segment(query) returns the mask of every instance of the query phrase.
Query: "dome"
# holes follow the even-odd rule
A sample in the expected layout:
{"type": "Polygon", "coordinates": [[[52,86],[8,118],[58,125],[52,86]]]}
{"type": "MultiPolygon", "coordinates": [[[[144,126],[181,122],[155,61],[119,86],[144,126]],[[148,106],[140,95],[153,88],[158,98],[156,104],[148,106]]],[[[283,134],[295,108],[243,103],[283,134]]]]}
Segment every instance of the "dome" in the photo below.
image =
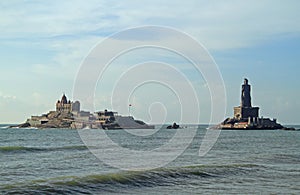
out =
{"type": "Polygon", "coordinates": [[[61,99],[61,103],[66,104],[67,104],[67,99],[65,95],[64,93],[61,99]]]}

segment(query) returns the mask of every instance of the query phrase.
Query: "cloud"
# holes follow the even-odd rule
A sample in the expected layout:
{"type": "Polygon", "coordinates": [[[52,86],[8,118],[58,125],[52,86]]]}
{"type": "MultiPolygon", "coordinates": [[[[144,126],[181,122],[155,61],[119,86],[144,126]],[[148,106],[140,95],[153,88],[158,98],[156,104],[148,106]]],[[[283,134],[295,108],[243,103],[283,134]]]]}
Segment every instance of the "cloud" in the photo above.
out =
{"type": "Polygon", "coordinates": [[[289,1],[285,3],[278,1],[254,1],[248,2],[231,0],[226,2],[218,1],[191,1],[187,2],[179,1],[166,2],[156,1],[147,2],[133,1],[74,1],[70,2],[54,1],[45,2],[35,1],[37,2],[25,1],[22,3],[13,1],[1,2],[2,10],[0,14],[0,19],[1,37],[9,38],[35,36],[41,37],[70,36],[74,35],[85,36],[91,35],[104,36],[122,29],[142,25],[165,25],[174,27],[184,31],[192,35],[205,44],[209,49],[218,49],[242,47],[247,47],[269,38],[274,35],[296,32],[300,31],[300,23],[297,17],[300,5],[300,1],[289,1]]]}
{"type": "Polygon", "coordinates": [[[5,101],[10,100],[15,100],[17,97],[13,95],[4,95],[0,94],[0,98],[5,101]]]}
{"type": "MultiPolygon", "coordinates": [[[[165,25],[173,27],[185,32],[192,36],[210,50],[222,50],[226,49],[250,47],[281,35],[300,32],[300,22],[297,18],[300,1],[291,1],[283,4],[278,1],[253,1],[249,2],[237,1],[194,1],[184,2],[180,1],[162,2],[153,1],[149,2],[131,1],[100,1],[94,0],[89,2],[81,1],[64,2],[58,1],[51,1],[47,2],[35,1],[4,1],[0,3],[1,10],[0,14],[1,42],[16,48],[30,48],[32,54],[42,50],[48,58],[47,63],[43,61],[32,63],[33,68],[42,71],[41,67],[35,64],[41,64],[61,70],[60,72],[69,72],[73,70],[71,77],[75,74],[80,63],[93,47],[107,36],[124,29],[144,25],[165,25]]],[[[143,38],[143,34],[126,37],[129,42],[131,38],[143,38]]],[[[179,40],[174,39],[173,45],[182,45],[179,40]]],[[[151,36],[147,35],[147,40],[151,36]]]]}

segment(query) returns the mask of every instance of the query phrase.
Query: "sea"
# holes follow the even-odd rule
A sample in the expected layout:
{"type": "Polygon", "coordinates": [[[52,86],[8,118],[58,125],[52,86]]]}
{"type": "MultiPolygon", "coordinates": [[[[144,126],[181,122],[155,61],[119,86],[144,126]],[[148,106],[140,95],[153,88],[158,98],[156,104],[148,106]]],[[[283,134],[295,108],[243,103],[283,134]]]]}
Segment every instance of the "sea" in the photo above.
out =
{"type": "MultiPolygon", "coordinates": [[[[300,194],[300,131],[268,130],[221,130],[216,140],[210,139],[212,146],[207,152],[199,156],[199,150],[209,130],[206,125],[192,126],[186,126],[182,131],[194,133],[190,142],[186,145],[187,138],[183,136],[173,140],[178,130],[165,128],[161,126],[151,132],[140,135],[134,134],[124,130],[92,130],[96,132],[100,132],[103,138],[110,139],[115,145],[109,145],[100,138],[94,137],[94,141],[99,139],[93,149],[80,135],[90,130],[11,128],[6,125],[0,125],[0,194],[174,194],[300,194]],[[128,160],[135,151],[143,153],[143,162],[139,158],[128,160]],[[145,162],[145,167],[136,167],[135,163],[145,162]],[[118,155],[115,150],[119,150],[121,147],[125,153],[118,155]],[[157,156],[147,154],[152,151],[157,151],[157,156]],[[166,145],[169,147],[165,150],[159,150],[166,145]],[[97,147],[103,147],[96,154],[97,147]],[[156,167],[151,167],[151,161],[156,167]],[[171,159],[165,163],[164,159],[171,159]]],[[[293,126],[299,130],[300,126],[293,126]]]]}

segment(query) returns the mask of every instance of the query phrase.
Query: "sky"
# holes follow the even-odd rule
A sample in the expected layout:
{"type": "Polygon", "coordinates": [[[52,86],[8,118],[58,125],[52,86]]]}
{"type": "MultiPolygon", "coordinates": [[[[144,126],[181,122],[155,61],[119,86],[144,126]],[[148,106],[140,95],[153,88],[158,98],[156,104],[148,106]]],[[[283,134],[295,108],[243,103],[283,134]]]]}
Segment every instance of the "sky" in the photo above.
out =
{"type": "MultiPolygon", "coordinates": [[[[260,116],[275,118],[282,124],[300,124],[299,112],[300,108],[299,74],[300,70],[300,1],[295,0],[279,1],[274,0],[252,1],[204,1],[198,0],[192,1],[134,1],[101,1],[93,0],[57,1],[11,0],[0,2],[0,65],[1,69],[0,82],[0,123],[10,124],[23,122],[32,115],[39,115],[55,109],[55,103],[64,93],[72,100],[75,80],[85,59],[102,41],[115,34],[124,30],[144,26],[154,26],[167,27],[184,33],[200,43],[209,53],[218,68],[225,87],[226,96],[218,97],[225,100],[226,117],[233,116],[233,107],[239,105],[242,80],[247,77],[252,87],[252,105],[260,106],[260,116]]],[[[183,123],[192,122],[186,119],[182,120],[181,101],[189,96],[184,84],[192,84],[199,101],[196,108],[200,110],[199,123],[209,123],[211,115],[211,94],[204,76],[195,72],[190,62],[175,53],[157,48],[145,48],[125,53],[113,61],[99,80],[95,89],[95,110],[112,109],[124,115],[131,114],[135,117],[151,123],[168,122],[179,121],[183,123]],[[145,79],[145,75],[152,75],[155,81],[168,78],[177,91],[160,82],[144,83],[130,89],[131,82],[145,79]],[[132,92],[125,102],[111,97],[122,92],[127,93],[128,89],[132,92]],[[145,72],[130,72],[132,67],[145,72]],[[128,111],[127,102],[133,104],[128,111]],[[184,83],[175,78],[187,79],[184,83]],[[156,66],[157,61],[162,64],[156,66]],[[176,75],[178,71],[183,74],[176,75]]],[[[119,44],[129,41],[141,41],[151,39],[150,35],[132,34],[115,41],[119,44]]],[[[180,40],[173,39],[173,44],[181,45],[180,40]]],[[[82,109],[88,109],[87,105],[81,104],[82,109]]],[[[151,35],[157,38],[160,34],[151,35]]]]}

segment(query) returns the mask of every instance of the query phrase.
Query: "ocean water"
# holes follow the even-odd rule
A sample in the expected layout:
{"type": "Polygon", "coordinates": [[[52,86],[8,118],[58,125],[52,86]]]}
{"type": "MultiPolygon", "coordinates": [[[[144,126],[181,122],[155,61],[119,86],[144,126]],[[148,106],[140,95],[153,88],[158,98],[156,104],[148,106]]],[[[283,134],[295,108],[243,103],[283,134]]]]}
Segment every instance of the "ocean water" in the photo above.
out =
{"type": "MultiPolygon", "coordinates": [[[[210,151],[204,156],[198,156],[199,148],[206,132],[206,126],[200,126],[197,130],[196,134],[189,146],[183,153],[171,162],[159,168],[148,170],[121,170],[98,158],[85,146],[77,130],[51,129],[44,130],[30,129],[9,129],[4,125],[0,125],[0,194],[300,194],[300,131],[269,130],[265,131],[221,131],[219,138],[210,151]]],[[[139,136],[130,135],[122,130],[114,130],[106,131],[107,135],[121,146],[130,150],[149,151],[161,146],[169,141],[174,135],[176,130],[158,129],[154,135],[139,136]]],[[[160,154],[162,159],[172,153],[172,147],[169,151],[160,154]]],[[[120,163],[129,163],[125,160],[119,159],[120,163]]],[[[118,156],[111,156],[112,160],[118,159],[118,156]]],[[[184,131],[190,131],[187,127],[184,131]]],[[[180,147],[180,138],[178,142],[180,147]]]]}

